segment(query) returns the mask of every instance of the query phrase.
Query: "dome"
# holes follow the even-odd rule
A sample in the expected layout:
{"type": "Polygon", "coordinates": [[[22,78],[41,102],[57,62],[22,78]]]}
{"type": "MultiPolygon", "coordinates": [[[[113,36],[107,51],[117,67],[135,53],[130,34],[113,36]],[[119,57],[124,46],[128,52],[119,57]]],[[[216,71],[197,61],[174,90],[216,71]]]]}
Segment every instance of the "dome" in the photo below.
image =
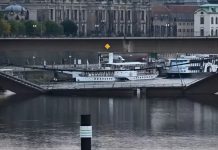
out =
{"type": "Polygon", "coordinates": [[[13,4],[11,5],[6,7],[4,11],[9,12],[22,12],[27,10],[23,7],[17,4],[13,4]]]}

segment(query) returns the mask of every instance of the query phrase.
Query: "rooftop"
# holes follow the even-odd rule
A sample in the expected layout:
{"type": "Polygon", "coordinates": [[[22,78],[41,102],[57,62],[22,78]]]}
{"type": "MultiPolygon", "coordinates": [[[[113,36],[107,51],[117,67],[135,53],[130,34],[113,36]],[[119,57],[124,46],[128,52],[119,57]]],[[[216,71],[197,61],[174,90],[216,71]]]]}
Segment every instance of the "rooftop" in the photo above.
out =
{"type": "Polygon", "coordinates": [[[4,10],[4,11],[9,12],[19,12],[26,11],[26,9],[20,5],[16,4],[14,4],[7,6],[4,10]]]}

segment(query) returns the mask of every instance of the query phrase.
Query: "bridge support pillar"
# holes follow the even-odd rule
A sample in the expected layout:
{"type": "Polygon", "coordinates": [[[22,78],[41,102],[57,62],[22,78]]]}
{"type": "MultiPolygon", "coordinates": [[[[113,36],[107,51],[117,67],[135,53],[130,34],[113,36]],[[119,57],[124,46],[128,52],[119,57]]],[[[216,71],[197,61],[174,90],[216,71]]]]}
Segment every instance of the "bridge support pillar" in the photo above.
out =
{"type": "Polygon", "coordinates": [[[123,51],[126,52],[133,52],[134,50],[134,45],[133,41],[128,40],[124,39],[123,42],[123,51]]]}

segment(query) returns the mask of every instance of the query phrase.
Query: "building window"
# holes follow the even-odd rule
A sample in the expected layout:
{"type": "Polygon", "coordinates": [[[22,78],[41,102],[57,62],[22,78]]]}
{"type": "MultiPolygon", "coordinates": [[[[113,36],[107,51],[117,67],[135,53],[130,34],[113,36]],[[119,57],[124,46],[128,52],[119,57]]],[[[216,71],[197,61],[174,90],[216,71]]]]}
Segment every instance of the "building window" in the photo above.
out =
{"type": "Polygon", "coordinates": [[[131,25],[128,25],[128,32],[127,30],[128,34],[131,34],[131,25]]]}
{"type": "Polygon", "coordinates": [[[211,24],[214,24],[214,19],[215,18],[211,17],[211,24]]]}
{"type": "Polygon", "coordinates": [[[216,24],[218,24],[218,17],[216,17],[216,24]]]}
{"type": "Polygon", "coordinates": [[[218,36],[218,29],[216,29],[215,34],[215,36],[218,36]]]}
{"type": "Polygon", "coordinates": [[[54,12],[52,8],[50,11],[51,16],[50,14],[50,18],[52,21],[54,17],[53,14],[54,12]]]}
{"type": "Polygon", "coordinates": [[[120,16],[122,17],[119,19],[124,20],[124,11],[122,9],[120,13],[122,14],[120,16]]]}
{"type": "Polygon", "coordinates": [[[141,20],[144,20],[145,19],[144,12],[145,11],[141,11],[141,20]]]}
{"type": "Polygon", "coordinates": [[[114,9],[113,14],[114,21],[116,21],[116,9],[115,11],[114,9]]]}
{"type": "Polygon", "coordinates": [[[200,24],[204,24],[204,17],[201,17],[200,20],[200,24]]]}
{"type": "Polygon", "coordinates": [[[85,10],[82,10],[82,20],[85,20],[85,10]]]}
{"type": "Polygon", "coordinates": [[[78,11],[76,10],[74,10],[74,19],[77,20],[79,18],[77,17],[78,13],[77,15],[78,11]]]}
{"type": "Polygon", "coordinates": [[[200,29],[200,36],[204,36],[204,29],[200,29]]]}
{"type": "Polygon", "coordinates": [[[131,12],[132,11],[128,10],[127,15],[128,20],[130,20],[131,16],[131,12]]]}
{"type": "Polygon", "coordinates": [[[215,35],[214,34],[213,29],[211,29],[211,36],[215,35]]]}
{"type": "Polygon", "coordinates": [[[120,26],[120,31],[123,35],[124,31],[124,25],[122,23],[120,26]]]}

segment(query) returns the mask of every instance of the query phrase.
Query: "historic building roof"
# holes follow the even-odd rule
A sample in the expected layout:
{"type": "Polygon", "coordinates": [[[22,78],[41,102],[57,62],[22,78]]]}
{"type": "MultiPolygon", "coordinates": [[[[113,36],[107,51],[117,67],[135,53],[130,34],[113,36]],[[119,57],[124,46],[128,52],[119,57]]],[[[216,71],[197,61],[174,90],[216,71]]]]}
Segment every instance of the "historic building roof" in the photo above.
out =
{"type": "Polygon", "coordinates": [[[11,4],[13,5],[8,6],[3,10],[6,12],[15,12],[20,13],[18,12],[23,12],[27,11],[25,8],[20,5],[16,4],[11,4]]]}
{"type": "Polygon", "coordinates": [[[198,6],[190,5],[160,5],[152,7],[152,14],[155,18],[155,16],[158,17],[158,16],[161,17],[165,15],[167,15],[169,17],[176,18],[178,20],[193,20],[194,16],[194,12],[199,8],[198,6]]]}

